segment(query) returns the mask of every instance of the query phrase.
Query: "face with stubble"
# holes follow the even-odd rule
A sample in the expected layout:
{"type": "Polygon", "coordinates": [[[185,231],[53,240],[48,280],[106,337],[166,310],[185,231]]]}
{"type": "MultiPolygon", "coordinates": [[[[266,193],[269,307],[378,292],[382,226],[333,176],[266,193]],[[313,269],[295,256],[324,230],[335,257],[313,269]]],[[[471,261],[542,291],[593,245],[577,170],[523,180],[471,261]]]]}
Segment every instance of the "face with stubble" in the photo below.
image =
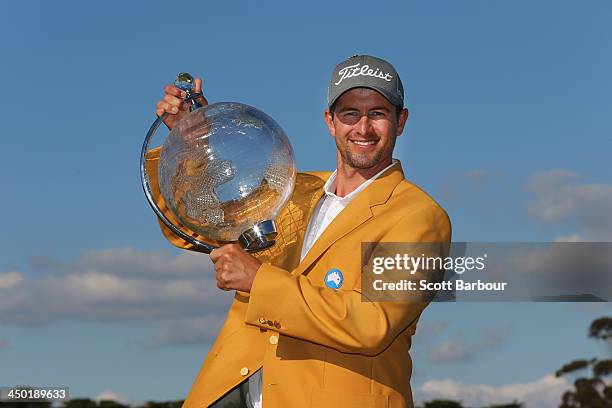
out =
{"type": "Polygon", "coordinates": [[[339,165],[345,165],[355,169],[364,169],[372,170],[373,174],[391,164],[393,150],[396,139],[402,132],[408,116],[408,111],[404,108],[398,115],[396,107],[378,92],[368,88],[355,88],[343,94],[335,103],[334,112],[326,111],[325,117],[330,133],[335,140],[339,157],[339,165]]]}

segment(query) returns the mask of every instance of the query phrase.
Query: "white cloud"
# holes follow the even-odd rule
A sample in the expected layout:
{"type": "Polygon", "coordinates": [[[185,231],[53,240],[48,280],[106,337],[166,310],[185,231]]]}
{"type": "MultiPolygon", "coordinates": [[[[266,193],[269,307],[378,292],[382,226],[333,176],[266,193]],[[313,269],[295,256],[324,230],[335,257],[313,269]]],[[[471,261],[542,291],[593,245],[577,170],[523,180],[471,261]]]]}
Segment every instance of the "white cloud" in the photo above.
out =
{"type": "Polygon", "coordinates": [[[483,336],[476,345],[478,349],[483,349],[488,350],[501,348],[506,337],[508,337],[510,331],[509,328],[499,328],[488,326],[482,329],[483,336]]]}
{"type": "Polygon", "coordinates": [[[14,287],[20,284],[23,280],[23,276],[21,273],[14,271],[10,271],[12,272],[0,273],[0,289],[9,289],[14,287]]]}
{"type": "Polygon", "coordinates": [[[54,273],[33,277],[15,271],[0,274],[0,324],[32,325],[70,319],[97,321],[142,321],[163,322],[167,320],[202,317],[204,313],[224,315],[231,300],[231,293],[222,291],[216,287],[215,275],[208,255],[187,252],[174,256],[156,252],[143,252],[132,249],[117,249],[90,253],[71,261],[65,262],[47,258],[37,260],[34,264],[39,267],[46,266],[53,269],[54,273]]]}
{"type": "Polygon", "coordinates": [[[612,194],[612,185],[606,184],[593,184],[581,183],[581,177],[577,174],[563,170],[552,170],[547,172],[537,173],[530,177],[527,187],[535,196],[535,201],[529,205],[529,211],[531,215],[540,221],[547,223],[560,223],[567,224],[574,221],[581,230],[580,234],[572,234],[570,238],[578,238],[588,241],[612,241],[612,194]]]}
{"type": "Polygon", "coordinates": [[[578,234],[571,234],[569,235],[565,235],[556,237],[553,242],[582,242],[586,241],[584,237],[582,235],[578,234]]]}
{"type": "Polygon", "coordinates": [[[483,189],[488,188],[487,184],[500,175],[496,174],[493,174],[483,169],[474,169],[463,172],[456,172],[451,174],[441,187],[441,195],[447,200],[453,202],[468,198],[481,197],[483,189]]]}
{"type": "Polygon", "coordinates": [[[200,277],[205,273],[212,270],[212,264],[207,255],[188,251],[182,251],[177,255],[172,255],[166,251],[145,252],[130,248],[114,248],[88,252],[71,261],[65,261],[50,257],[40,256],[31,258],[30,262],[36,268],[48,269],[60,272],[81,272],[89,270],[115,275],[125,276],[145,276],[150,278],[157,277],[164,279],[171,277],[200,277]]]}
{"type": "Polygon", "coordinates": [[[436,380],[429,380],[415,391],[415,398],[420,401],[446,398],[460,401],[467,406],[479,406],[508,403],[516,400],[525,404],[525,408],[554,408],[558,407],[563,392],[571,387],[568,381],[563,378],[558,378],[550,374],[532,382],[526,383],[517,383],[500,386],[493,386],[481,384],[465,384],[452,379],[436,380]]]}
{"type": "Polygon", "coordinates": [[[567,216],[575,210],[577,205],[571,186],[580,180],[580,176],[574,173],[564,170],[557,169],[548,171],[536,173],[530,176],[527,185],[528,190],[535,194],[538,200],[534,203],[530,205],[531,214],[542,221],[555,221],[567,216]]]}
{"type": "Polygon", "coordinates": [[[461,341],[453,340],[448,340],[438,344],[430,349],[429,352],[428,360],[433,363],[459,363],[472,361],[476,358],[476,354],[470,346],[461,341]]]}
{"type": "Polygon", "coordinates": [[[443,333],[449,326],[449,322],[441,320],[436,322],[424,321],[419,321],[419,323],[416,331],[415,338],[419,337],[430,339],[431,337],[435,337],[443,333]]]}
{"type": "Polygon", "coordinates": [[[573,296],[577,298],[610,300],[612,292],[612,280],[609,272],[612,268],[612,254],[610,243],[577,243],[573,243],[516,245],[513,251],[508,251],[507,255],[501,258],[487,270],[489,276],[499,278],[505,277],[515,291],[513,295],[526,298],[533,296],[573,296]]]}
{"type": "Polygon", "coordinates": [[[105,400],[110,401],[114,401],[121,404],[127,405],[129,401],[129,398],[120,394],[116,393],[112,391],[104,391],[94,398],[95,401],[99,402],[105,400]]]}
{"type": "Polygon", "coordinates": [[[501,348],[505,339],[509,334],[509,328],[499,328],[487,326],[481,329],[480,337],[471,341],[467,341],[460,335],[453,338],[454,339],[444,341],[434,346],[429,349],[427,358],[429,362],[439,364],[471,362],[477,358],[479,354],[489,350],[501,348]]]}

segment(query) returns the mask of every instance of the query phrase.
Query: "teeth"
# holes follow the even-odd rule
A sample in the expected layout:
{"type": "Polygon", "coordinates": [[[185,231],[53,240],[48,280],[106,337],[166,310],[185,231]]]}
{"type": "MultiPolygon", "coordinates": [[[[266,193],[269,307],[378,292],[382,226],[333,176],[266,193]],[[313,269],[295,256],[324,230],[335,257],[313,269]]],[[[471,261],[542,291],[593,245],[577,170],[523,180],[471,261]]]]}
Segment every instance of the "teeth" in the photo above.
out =
{"type": "Polygon", "coordinates": [[[376,144],[376,141],[353,141],[355,140],[351,141],[356,144],[361,145],[363,146],[376,144]]]}

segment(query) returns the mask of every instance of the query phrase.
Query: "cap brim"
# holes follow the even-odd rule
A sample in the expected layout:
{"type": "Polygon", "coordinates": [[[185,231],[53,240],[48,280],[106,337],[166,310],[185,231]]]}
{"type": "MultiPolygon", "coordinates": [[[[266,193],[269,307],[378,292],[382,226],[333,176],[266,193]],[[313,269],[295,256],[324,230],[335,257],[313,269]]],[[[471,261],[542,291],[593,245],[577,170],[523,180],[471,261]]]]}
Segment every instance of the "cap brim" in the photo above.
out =
{"type": "Polygon", "coordinates": [[[342,96],[347,92],[353,89],[358,88],[366,88],[371,89],[377,92],[387,99],[389,102],[395,106],[401,106],[403,109],[403,101],[399,100],[394,101],[393,98],[386,94],[384,90],[375,86],[365,85],[356,85],[345,90],[337,96],[331,101],[329,102],[328,109],[342,96]]]}

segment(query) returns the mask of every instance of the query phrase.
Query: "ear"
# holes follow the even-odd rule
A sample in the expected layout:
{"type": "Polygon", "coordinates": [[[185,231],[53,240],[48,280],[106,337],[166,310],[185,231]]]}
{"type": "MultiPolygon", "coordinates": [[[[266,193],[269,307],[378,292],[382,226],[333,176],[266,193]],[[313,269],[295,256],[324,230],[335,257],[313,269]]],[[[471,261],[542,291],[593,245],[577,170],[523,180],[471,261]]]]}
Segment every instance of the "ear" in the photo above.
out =
{"type": "Polygon", "coordinates": [[[335,138],[335,129],[333,121],[333,114],[328,110],[330,109],[326,109],[324,112],[324,118],[327,125],[329,131],[333,138],[334,136],[335,138]]]}
{"type": "Polygon", "coordinates": [[[398,126],[396,132],[396,136],[400,136],[402,133],[404,129],[406,123],[409,116],[409,112],[407,108],[404,108],[400,113],[398,119],[398,126]]]}

